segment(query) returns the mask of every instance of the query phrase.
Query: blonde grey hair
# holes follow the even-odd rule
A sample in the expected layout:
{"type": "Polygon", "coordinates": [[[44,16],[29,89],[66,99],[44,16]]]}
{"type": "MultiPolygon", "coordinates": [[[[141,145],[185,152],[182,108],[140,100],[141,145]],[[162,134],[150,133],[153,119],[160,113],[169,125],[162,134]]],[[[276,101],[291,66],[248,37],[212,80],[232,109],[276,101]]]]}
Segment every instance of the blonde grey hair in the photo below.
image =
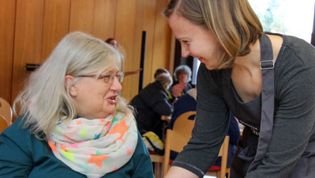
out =
{"type": "Polygon", "coordinates": [[[168,90],[173,83],[173,81],[171,75],[167,72],[168,73],[163,73],[159,74],[156,78],[156,81],[159,81],[162,85],[165,90],[168,90]]]}
{"type": "MultiPolygon", "coordinates": [[[[14,108],[20,107],[19,115],[23,115],[23,119],[25,120],[25,126],[30,126],[32,131],[36,136],[49,135],[52,130],[56,125],[57,122],[62,118],[70,120],[77,117],[76,110],[74,103],[69,93],[69,88],[65,84],[65,76],[70,75],[75,76],[93,74],[100,75],[103,71],[112,67],[117,67],[118,70],[122,70],[123,62],[122,55],[115,49],[101,40],[81,32],[72,32],[64,37],[59,43],[44,63],[37,70],[32,73],[26,86],[22,92],[17,97],[14,102],[14,108]]],[[[117,110],[130,114],[131,112],[126,103],[122,97],[118,97],[117,110]]]]}
{"type": "Polygon", "coordinates": [[[165,17],[169,17],[175,13],[185,18],[194,24],[204,27],[213,33],[223,49],[222,56],[218,68],[231,67],[236,56],[240,56],[248,54],[250,50],[249,46],[255,42],[262,35],[263,31],[262,26],[256,14],[255,14],[247,0],[171,0],[164,12],[165,17]]]}

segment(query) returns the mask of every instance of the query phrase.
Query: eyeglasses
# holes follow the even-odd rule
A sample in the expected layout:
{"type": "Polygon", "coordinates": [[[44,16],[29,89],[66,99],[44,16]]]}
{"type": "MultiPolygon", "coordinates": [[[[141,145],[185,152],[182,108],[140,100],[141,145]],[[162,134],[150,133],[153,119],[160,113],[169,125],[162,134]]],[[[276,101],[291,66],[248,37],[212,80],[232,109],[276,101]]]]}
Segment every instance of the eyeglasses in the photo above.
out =
{"type": "Polygon", "coordinates": [[[123,72],[119,72],[115,74],[103,74],[97,75],[93,74],[89,75],[79,75],[75,77],[91,77],[99,79],[101,79],[107,84],[109,84],[113,82],[116,77],[121,84],[123,82],[124,74],[123,72]]]}

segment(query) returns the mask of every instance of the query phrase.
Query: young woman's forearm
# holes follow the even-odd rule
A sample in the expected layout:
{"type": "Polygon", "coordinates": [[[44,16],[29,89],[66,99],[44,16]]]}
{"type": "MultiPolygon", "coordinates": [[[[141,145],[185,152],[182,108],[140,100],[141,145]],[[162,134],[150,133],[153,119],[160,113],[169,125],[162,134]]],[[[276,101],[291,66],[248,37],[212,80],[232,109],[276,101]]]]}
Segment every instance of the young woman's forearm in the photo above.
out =
{"type": "Polygon", "coordinates": [[[172,166],[167,173],[164,178],[197,178],[199,177],[195,174],[183,168],[175,166],[172,166]]]}

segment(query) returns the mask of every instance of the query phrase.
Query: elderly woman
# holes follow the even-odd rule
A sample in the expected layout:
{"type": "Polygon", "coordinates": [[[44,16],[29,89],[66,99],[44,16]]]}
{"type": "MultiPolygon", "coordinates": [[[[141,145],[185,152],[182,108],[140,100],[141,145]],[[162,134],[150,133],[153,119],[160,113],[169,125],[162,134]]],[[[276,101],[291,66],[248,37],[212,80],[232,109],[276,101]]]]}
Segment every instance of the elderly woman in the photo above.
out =
{"type": "Polygon", "coordinates": [[[191,69],[186,65],[180,65],[175,69],[174,74],[175,81],[173,86],[171,87],[171,91],[174,98],[177,98],[183,95],[184,94],[186,94],[188,90],[192,88],[193,86],[189,83],[191,79],[191,69]]]}
{"type": "Polygon", "coordinates": [[[122,88],[121,84],[123,77],[121,69],[123,61],[120,54],[114,48],[100,40],[80,32],[74,32],[64,37],[42,66],[32,74],[26,87],[15,100],[14,105],[20,107],[20,116],[15,123],[0,135],[0,177],[68,177],[75,178],[86,177],[95,178],[102,177],[106,178],[123,177],[140,177],[144,178],[153,177],[151,162],[146,149],[138,133],[132,112],[119,94],[122,88]]]}

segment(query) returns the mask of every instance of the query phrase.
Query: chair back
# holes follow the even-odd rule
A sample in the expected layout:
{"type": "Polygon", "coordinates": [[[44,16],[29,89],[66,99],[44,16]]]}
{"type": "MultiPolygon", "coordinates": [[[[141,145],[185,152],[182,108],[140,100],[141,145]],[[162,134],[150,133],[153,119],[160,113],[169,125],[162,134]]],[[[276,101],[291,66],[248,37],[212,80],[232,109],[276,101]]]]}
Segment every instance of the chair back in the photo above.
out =
{"type": "Polygon", "coordinates": [[[173,129],[168,129],[166,133],[165,150],[163,165],[163,168],[164,176],[168,170],[169,166],[170,156],[170,152],[173,151],[179,152],[183,150],[183,148],[188,142],[191,137],[193,128],[195,123],[195,122],[194,118],[192,121],[191,117],[195,117],[196,113],[195,111],[190,111],[182,114],[178,117],[174,123],[173,129]]]}
{"type": "Polygon", "coordinates": [[[229,169],[227,167],[228,154],[229,142],[229,136],[225,136],[223,143],[221,146],[218,156],[221,157],[221,164],[220,169],[217,174],[217,177],[220,178],[225,178],[225,177],[227,173],[229,178],[230,173],[229,169]]]}
{"type": "Polygon", "coordinates": [[[5,119],[9,126],[12,123],[13,115],[12,109],[10,104],[4,99],[0,97],[0,115],[5,119]]]}
{"type": "Polygon", "coordinates": [[[0,133],[4,131],[9,125],[4,117],[0,115],[0,133]]]}
{"type": "Polygon", "coordinates": [[[227,167],[228,154],[229,142],[229,136],[225,136],[224,140],[220,148],[219,152],[218,157],[221,157],[221,165],[219,167],[221,168],[213,170],[210,168],[206,174],[208,176],[214,176],[218,178],[226,178],[224,177],[230,178],[230,168],[227,167]]]}

